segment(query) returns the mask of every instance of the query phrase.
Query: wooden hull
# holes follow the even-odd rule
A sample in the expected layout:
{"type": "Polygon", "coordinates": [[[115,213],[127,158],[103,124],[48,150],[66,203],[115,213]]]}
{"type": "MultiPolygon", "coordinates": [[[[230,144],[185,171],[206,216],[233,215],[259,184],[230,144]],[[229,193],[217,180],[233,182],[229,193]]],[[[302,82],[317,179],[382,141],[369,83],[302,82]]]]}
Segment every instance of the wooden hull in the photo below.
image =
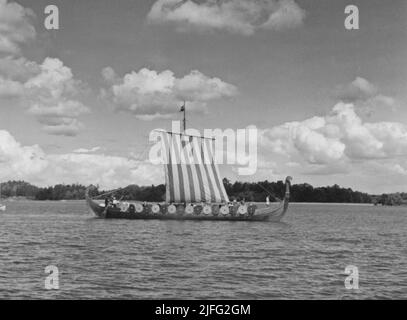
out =
{"type": "Polygon", "coordinates": [[[252,215],[246,214],[242,215],[235,213],[226,215],[218,214],[215,215],[211,214],[206,215],[202,213],[198,214],[190,214],[184,213],[180,210],[173,214],[169,213],[165,213],[165,206],[162,207],[163,211],[157,214],[149,212],[140,212],[142,213],[123,211],[118,208],[109,207],[107,210],[94,201],[91,205],[88,201],[89,206],[95,215],[100,218],[111,219],[139,219],[150,220],[154,219],[165,220],[197,220],[220,221],[280,221],[287,210],[287,206],[280,206],[277,208],[266,208],[260,209],[261,213],[255,213],[252,215]]]}
{"type": "MultiPolygon", "coordinates": [[[[176,212],[172,213],[168,213],[168,204],[160,204],[160,212],[154,214],[151,209],[152,204],[144,204],[142,212],[135,212],[135,210],[119,208],[110,206],[105,208],[104,204],[95,201],[89,197],[89,190],[86,191],[86,200],[89,207],[94,214],[99,218],[110,219],[161,220],[182,220],[215,221],[270,221],[277,222],[281,220],[287,211],[289,203],[289,180],[288,182],[285,197],[277,206],[273,205],[268,205],[264,203],[258,203],[250,205],[247,213],[243,214],[238,214],[238,204],[230,208],[228,214],[224,215],[220,213],[218,205],[212,205],[212,213],[208,214],[204,214],[201,210],[197,210],[193,213],[186,213],[184,206],[180,205],[176,207],[176,212]]],[[[139,202],[134,202],[130,204],[142,204],[139,202]]]]}

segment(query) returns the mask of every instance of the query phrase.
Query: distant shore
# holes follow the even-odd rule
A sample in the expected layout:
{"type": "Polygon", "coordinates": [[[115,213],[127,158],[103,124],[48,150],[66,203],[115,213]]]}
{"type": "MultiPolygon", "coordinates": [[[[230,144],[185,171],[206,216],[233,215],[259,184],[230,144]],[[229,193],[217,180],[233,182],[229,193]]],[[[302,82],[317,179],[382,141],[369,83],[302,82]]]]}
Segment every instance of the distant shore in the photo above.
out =
{"type": "MultiPolygon", "coordinates": [[[[32,198],[20,197],[15,197],[11,198],[2,198],[0,202],[6,203],[9,202],[23,202],[27,201],[38,202],[81,202],[86,200],[84,199],[72,199],[50,200],[40,200],[32,198]]],[[[345,206],[374,206],[376,205],[372,203],[352,203],[346,202],[342,203],[338,202],[297,202],[293,201],[289,203],[292,205],[322,205],[345,206]]],[[[123,202],[143,202],[143,200],[126,200],[123,202]]],[[[384,206],[389,207],[392,205],[384,205],[378,204],[376,206],[380,207],[384,206]]],[[[399,205],[393,205],[394,207],[403,206],[407,206],[407,204],[403,204],[399,205]]],[[[262,203],[260,202],[254,202],[248,201],[248,203],[262,203]]],[[[277,202],[270,202],[273,203],[279,203],[277,202]]],[[[101,198],[100,201],[104,201],[101,198]]],[[[162,202],[161,200],[157,202],[162,202]]]]}
{"type": "MultiPolygon", "coordinates": [[[[300,184],[292,184],[290,190],[290,201],[293,203],[306,204],[322,204],[326,203],[333,204],[346,204],[350,205],[357,204],[371,205],[375,204],[382,205],[403,205],[407,204],[407,193],[403,192],[375,195],[353,190],[350,188],[345,188],[335,184],[331,186],[319,187],[315,187],[306,183],[300,184]]],[[[38,187],[27,182],[23,181],[9,181],[1,183],[1,191],[2,201],[7,201],[46,200],[57,201],[84,200],[87,187],[80,184],[59,184],[47,187],[38,187]]],[[[223,183],[226,192],[231,200],[262,203],[268,198],[271,202],[280,200],[284,195],[285,185],[283,181],[269,182],[271,181],[245,182],[232,182],[225,178],[223,183]]],[[[125,187],[113,190],[107,190],[93,189],[91,193],[93,197],[98,196],[113,196],[124,201],[130,201],[130,199],[141,199],[138,201],[157,202],[161,202],[165,199],[166,189],[164,184],[145,186],[141,186],[133,184],[125,187]]]]}

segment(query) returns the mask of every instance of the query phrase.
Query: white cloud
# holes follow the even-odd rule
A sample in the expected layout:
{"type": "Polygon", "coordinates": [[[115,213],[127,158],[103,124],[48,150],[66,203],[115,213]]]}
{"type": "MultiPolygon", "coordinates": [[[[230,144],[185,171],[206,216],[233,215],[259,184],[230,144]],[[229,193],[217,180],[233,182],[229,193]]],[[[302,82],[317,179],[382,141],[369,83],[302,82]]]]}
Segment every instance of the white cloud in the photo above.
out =
{"type": "Polygon", "coordinates": [[[180,106],[183,100],[188,101],[188,111],[193,112],[201,112],[206,110],[206,102],[211,100],[218,99],[225,97],[231,97],[237,94],[237,90],[235,86],[227,83],[218,78],[210,78],[196,70],[192,71],[187,75],[182,78],[176,78],[173,72],[169,70],[159,72],[144,68],[138,71],[134,71],[125,75],[122,79],[117,78],[113,69],[109,68],[105,68],[102,73],[109,82],[115,79],[109,90],[103,90],[101,96],[105,99],[111,99],[116,106],[122,110],[130,111],[142,120],[151,120],[157,118],[166,118],[179,111],[180,106]]]}
{"type": "Polygon", "coordinates": [[[25,89],[24,84],[29,78],[33,76],[40,71],[39,65],[34,62],[29,61],[22,57],[17,58],[12,56],[0,57],[0,98],[14,98],[23,96],[25,89]]]}
{"type": "Polygon", "coordinates": [[[41,148],[37,145],[31,146],[23,146],[14,139],[8,131],[0,130],[0,174],[2,178],[8,177],[11,179],[17,179],[32,178],[44,170],[48,164],[47,160],[45,160],[45,155],[41,148]]]}
{"type": "Polygon", "coordinates": [[[34,14],[32,10],[25,8],[14,2],[9,2],[6,0],[0,0],[0,52],[7,53],[18,54],[20,51],[20,45],[30,40],[35,38],[36,33],[34,28],[31,23],[31,20],[34,14]]]}
{"type": "Polygon", "coordinates": [[[30,106],[28,112],[36,117],[40,123],[46,124],[43,128],[44,132],[55,135],[76,136],[82,129],[84,125],[77,119],[82,115],[90,113],[90,109],[77,99],[82,90],[82,83],[74,78],[71,69],[64,65],[63,62],[55,58],[46,58],[40,66],[40,72],[23,84],[27,91],[25,98],[30,106]]]}
{"type": "MultiPolygon", "coordinates": [[[[400,191],[407,183],[407,125],[399,122],[379,121],[367,121],[365,116],[381,111],[383,116],[398,105],[394,98],[381,94],[379,88],[363,78],[357,77],[354,81],[337,89],[337,97],[342,101],[335,105],[329,113],[324,116],[318,116],[300,121],[287,122],[261,131],[259,140],[261,145],[259,158],[272,158],[278,163],[271,168],[275,174],[277,167],[279,172],[291,174],[304,181],[319,185],[337,183],[372,192],[379,192],[400,191]]],[[[268,168],[264,168],[259,172],[267,172],[268,168]]],[[[385,117],[376,117],[377,120],[385,117]]]]}
{"type": "Polygon", "coordinates": [[[89,148],[79,148],[74,150],[73,153],[91,153],[101,150],[101,147],[99,146],[97,146],[95,147],[87,149],[89,148]]]}
{"type": "Polygon", "coordinates": [[[91,110],[76,98],[81,95],[83,84],[79,81],[74,79],[71,69],[64,65],[63,62],[55,58],[46,58],[41,65],[22,58],[7,57],[0,60],[0,98],[20,98],[28,108],[28,112],[36,117],[40,123],[45,124],[43,130],[49,134],[73,136],[77,134],[84,127],[78,119],[81,115],[89,113],[91,110]]]}
{"type": "Polygon", "coordinates": [[[21,105],[27,106],[28,112],[36,117],[40,123],[45,125],[41,128],[49,134],[74,136],[84,127],[77,117],[90,112],[90,109],[77,99],[83,91],[83,84],[74,78],[71,69],[64,65],[62,61],[56,58],[46,58],[41,65],[27,59],[21,55],[20,45],[35,38],[36,32],[31,20],[34,15],[33,11],[13,2],[9,3],[5,0],[0,0],[0,52],[8,56],[0,56],[0,99],[18,98],[21,105]]]}
{"type": "Polygon", "coordinates": [[[407,126],[403,124],[394,122],[386,122],[364,123],[355,111],[354,104],[338,103],[329,114],[324,117],[316,117],[299,122],[289,122],[279,126],[264,130],[262,134],[262,142],[274,152],[292,158],[300,156],[309,163],[326,164],[334,161],[354,159],[377,159],[401,156],[407,154],[407,126]]]}
{"type": "Polygon", "coordinates": [[[40,67],[35,61],[30,61],[23,57],[17,57],[9,55],[1,58],[0,61],[0,77],[7,78],[24,83],[31,78],[40,72],[40,67]]]}
{"type": "Polygon", "coordinates": [[[302,24],[305,17],[305,11],[299,7],[297,3],[293,0],[284,0],[276,2],[277,9],[271,12],[269,18],[265,23],[261,25],[262,28],[267,29],[277,30],[294,28],[299,26],[302,24]]]}
{"type": "Polygon", "coordinates": [[[102,75],[105,81],[107,81],[109,83],[113,83],[117,81],[118,79],[118,78],[113,68],[109,67],[105,67],[102,71],[102,75]]]}
{"type": "Polygon", "coordinates": [[[161,166],[153,166],[148,162],[131,159],[124,157],[95,154],[76,153],[76,152],[65,154],[46,154],[38,145],[30,146],[22,146],[8,131],[0,130],[0,181],[11,179],[22,179],[42,186],[51,185],[59,183],[80,183],[87,185],[91,183],[98,184],[104,188],[114,188],[121,187],[134,183],[142,185],[156,184],[164,182],[163,171],[161,166]]]}
{"type": "Polygon", "coordinates": [[[297,3],[293,0],[255,0],[251,1],[241,0],[223,0],[219,1],[211,0],[207,0],[198,2],[190,0],[181,1],[179,0],[159,0],[154,3],[147,17],[151,23],[162,24],[173,24],[178,31],[185,31],[196,30],[200,31],[217,30],[226,30],[233,33],[248,35],[252,34],[259,29],[268,29],[277,30],[290,28],[298,26],[302,24],[305,17],[305,11],[299,7],[297,3]]]}
{"type": "Polygon", "coordinates": [[[273,159],[273,164],[268,165],[266,161],[258,171],[256,179],[268,179],[271,174],[276,175],[293,175],[298,183],[306,182],[316,185],[331,185],[335,183],[358,190],[375,193],[403,191],[407,184],[407,125],[402,123],[384,121],[366,122],[357,114],[355,105],[341,102],[334,106],[333,110],[324,116],[314,117],[301,121],[289,122],[259,131],[259,164],[264,159],[273,159]]]}
{"type": "Polygon", "coordinates": [[[385,109],[386,111],[390,110],[394,110],[396,107],[396,101],[394,98],[381,94],[376,86],[364,78],[360,77],[356,77],[350,84],[340,86],[337,90],[336,95],[338,99],[344,102],[349,103],[353,103],[358,109],[360,111],[367,115],[371,115],[375,112],[385,109]]]}
{"type": "Polygon", "coordinates": [[[40,66],[40,72],[26,82],[25,87],[36,91],[44,96],[44,98],[52,98],[56,99],[61,98],[62,95],[77,94],[80,83],[74,79],[71,69],[64,65],[62,61],[56,58],[51,58],[47,57],[40,66]]]}
{"type": "Polygon", "coordinates": [[[366,79],[361,77],[358,77],[350,83],[344,86],[340,87],[337,94],[339,99],[345,102],[354,102],[360,100],[366,100],[372,97],[377,94],[378,89],[366,79]]]}
{"type": "Polygon", "coordinates": [[[191,73],[179,79],[175,79],[174,88],[174,93],[177,98],[192,101],[206,101],[215,99],[219,99],[223,97],[229,97],[234,96],[237,92],[236,87],[225,82],[224,82],[218,78],[210,78],[206,76],[197,70],[193,70],[191,73]]]}
{"type": "Polygon", "coordinates": [[[344,155],[345,146],[341,141],[336,139],[328,134],[324,134],[324,129],[327,124],[325,118],[320,117],[316,117],[300,122],[289,122],[274,128],[263,130],[261,140],[265,146],[270,147],[273,152],[284,155],[295,160],[295,156],[300,156],[310,163],[318,163],[320,164],[341,159],[344,155]]]}

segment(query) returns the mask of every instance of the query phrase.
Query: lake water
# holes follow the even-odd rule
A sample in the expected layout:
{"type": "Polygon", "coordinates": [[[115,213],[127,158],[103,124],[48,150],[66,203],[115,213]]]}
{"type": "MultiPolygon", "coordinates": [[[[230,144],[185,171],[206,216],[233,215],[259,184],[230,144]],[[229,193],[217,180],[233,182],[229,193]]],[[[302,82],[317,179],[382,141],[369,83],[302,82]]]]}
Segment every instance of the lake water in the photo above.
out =
{"type": "Polygon", "coordinates": [[[90,299],[99,298],[122,299],[190,298],[198,299],[344,299],[407,298],[407,207],[379,207],[355,205],[293,204],[281,223],[248,222],[105,220],[96,219],[88,211],[84,202],[8,202],[7,213],[0,213],[0,298],[17,299],[90,299]],[[47,265],[56,265],[59,270],[59,290],[44,290],[45,274],[44,270],[47,265]],[[344,268],[349,265],[357,266],[359,271],[359,290],[346,290],[344,268]]]}

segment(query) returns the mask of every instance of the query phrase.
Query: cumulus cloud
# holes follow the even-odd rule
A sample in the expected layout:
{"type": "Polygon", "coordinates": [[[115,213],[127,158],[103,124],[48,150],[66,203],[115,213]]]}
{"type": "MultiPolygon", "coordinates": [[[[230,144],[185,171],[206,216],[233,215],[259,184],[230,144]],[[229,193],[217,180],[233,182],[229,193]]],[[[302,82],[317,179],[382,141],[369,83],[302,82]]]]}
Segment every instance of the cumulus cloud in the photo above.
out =
{"type": "Polygon", "coordinates": [[[23,57],[17,57],[10,55],[0,58],[0,76],[3,78],[7,78],[24,83],[25,82],[40,72],[40,65],[33,61],[28,60],[23,57]]]}
{"type": "Polygon", "coordinates": [[[102,71],[102,75],[105,81],[109,83],[115,83],[117,80],[118,82],[118,77],[116,73],[113,68],[109,67],[105,67],[102,71]]]}
{"type": "Polygon", "coordinates": [[[147,17],[151,23],[160,24],[171,24],[175,26],[177,31],[185,31],[196,30],[200,31],[221,30],[225,30],[234,33],[245,35],[251,35],[257,30],[261,29],[278,30],[296,27],[302,24],[305,17],[305,11],[293,0],[255,0],[251,1],[241,0],[223,0],[219,1],[211,0],[207,0],[198,2],[190,0],[159,0],[154,3],[147,17]]]}
{"type": "Polygon", "coordinates": [[[345,102],[354,102],[360,100],[366,100],[372,97],[377,94],[378,88],[362,77],[358,77],[350,83],[339,88],[337,95],[339,99],[345,102]]]}
{"type": "Polygon", "coordinates": [[[293,0],[285,0],[281,1],[276,1],[276,9],[270,12],[270,15],[265,23],[261,25],[261,28],[275,30],[294,28],[299,26],[302,24],[305,17],[305,11],[299,7],[297,3],[293,0]]]}
{"type": "Polygon", "coordinates": [[[161,166],[153,166],[149,162],[136,160],[117,156],[110,156],[102,154],[91,154],[74,152],[65,154],[46,154],[38,145],[30,146],[22,146],[8,131],[0,130],[0,180],[17,179],[25,180],[42,186],[51,185],[59,183],[67,183],[98,184],[103,188],[111,188],[122,187],[126,185],[134,183],[144,185],[161,183],[164,179],[161,166]]]}
{"type": "Polygon", "coordinates": [[[289,173],[301,178],[305,181],[321,184],[329,183],[329,176],[334,177],[333,183],[340,183],[353,186],[367,191],[378,190],[386,191],[391,190],[398,190],[407,183],[407,125],[399,122],[381,121],[373,121],[365,116],[367,110],[388,112],[385,108],[394,107],[396,100],[381,93],[379,88],[364,78],[359,77],[350,83],[340,87],[337,91],[337,96],[340,101],[325,116],[316,116],[300,121],[291,121],[269,128],[260,131],[259,137],[260,145],[260,153],[259,158],[273,158],[278,165],[271,167],[266,167],[262,172],[269,170],[273,172],[289,173]]]}
{"type": "Polygon", "coordinates": [[[385,121],[371,122],[364,121],[357,113],[357,108],[354,104],[341,102],[336,104],[330,112],[324,116],[313,117],[300,121],[287,122],[273,127],[261,130],[259,134],[259,159],[273,159],[275,165],[267,165],[258,170],[259,177],[263,175],[266,179],[271,174],[294,175],[297,181],[306,181],[317,185],[335,183],[371,192],[380,192],[399,191],[407,185],[407,125],[402,123],[385,121]]]}
{"type": "Polygon", "coordinates": [[[63,62],[55,58],[47,58],[40,64],[21,58],[6,57],[0,60],[0,98],[19,98],[23,100],[24,104],[28,106],[28,113],[34,115],[42,125],[44,124],[43,130],[49,134],[73,136],[77,134],[83,127],[82,123],[78,120],[79,116],[89,113],[91,110],[76,98],[83,92],[83,84],[74,78],[71,69],[64,65],[63,62]]]}
{"type": "Polygon", "coordinates": [[[23,146],[18,142],[14,138],[9,132],[0,129],[0,171],[2,175],[2,178],[9,177],[12,179],[32,178],[44,170],[48,164],[43,151],[38,145],[28,146],[23,146]]]}
{"type": "Polygon", "coordinates": [[[340,86],[336,91],[336,97],[340,100],[346,103],[352,103],[362,112],[367,115],[372,115],[376,111],[383,109],[394,109],[396,105],[396,100],[389,96],[384,95],[380,93],[378,87],[373,84],[366,79],[361,77],[355,77],[357,78],[350,83],[345,85],[340,86]]]}
{"type": "Polygon", "coordinates": [[[119,109],[129,111],[142,120],[150,120],[161,117],[166,118],[179,111],[179,108],[182,101],[188,101],[188,111],[197,112],[206,110],[206,101],[227,97],[231,97],[237,94],[237,90],[235,86],[227,83],[218,78],[211,78],[196,70],[192,71],[187,75],[181,78],[176,78],[173,72],[169,70],[159,72],[144,68],[138,71],[134,71],[125,75],[122,79],[118,78],[116,74],[112,68],[109,67],[104,69],[102,73],[105,79],[111,84],[108,90],[102,90],[102,97],[106,99],[110,99],[119,109]]]}
{"type": "Polygon", "coordinates": [[[34,28],[31,23],[34,14],[32,10],[25,8],[14,2],[9,2],[6,0],[0,0],[0,52],[7,53],[18,54],[20,51],[20,45],[30,40],[35,38],[36,33],[34,28]]]}
{"type": "Polygon", "coordinates": [[[37,63],[28,60],[23,57],[16,58],[16,57],[10,55],[0,58],[0,98],[12,98],[21,97],[24,93],[25,89],[23,84],[30,78],[40,71],[40,69],[37,63]]]}
{"type": "Polygon", "coordinates": [[[261,139],[263,146],[275,153],[282,155],[290,159],[296,159],[300,158],[310,164],[327,164],[348,162],[354,160],[384,159],[401,157],[407,155],[407,125],[395,122],[377,122],[373,123],[363,122],[356,112],[353,104],[338,103],[326,117],[315,117],[302,121],[290,122],[268,129],[262,130],[261,139]]]}
{"type": "Polygon", "coordinates": [[[56,58],[51,58],[47,57],[40,66],[40,72],[28,80],[25,85],[27,89],[33,89],[45,96],[45,98],[60,98],[64,94],[75,94],[78,90],[78,82],[73,79],[73,75],[71,69],[64,65],[62,61],[56,58]]]}
{"type": "Polygon", "coordinates": [[[83,90],[83,84],[74,78],[71,69],[64,65],[61,60],[47,57],[41,64],[27,59],[21,55],[20,45],[35,38],[36,32],[31,20],[34,15],[32,11],[14,2],[10,3],[5,0],[0,0],[0,54],[2,53],[0,60],[0,99],[19,99],[20,104],[27,106],[28,112],[36,117],[43,126],[43,130],[49,134],[74,136],[83,128],[83,124],[78,120],[79,116],[90,112],[89,108],[79,101],[79,97],[83,90]]]}

